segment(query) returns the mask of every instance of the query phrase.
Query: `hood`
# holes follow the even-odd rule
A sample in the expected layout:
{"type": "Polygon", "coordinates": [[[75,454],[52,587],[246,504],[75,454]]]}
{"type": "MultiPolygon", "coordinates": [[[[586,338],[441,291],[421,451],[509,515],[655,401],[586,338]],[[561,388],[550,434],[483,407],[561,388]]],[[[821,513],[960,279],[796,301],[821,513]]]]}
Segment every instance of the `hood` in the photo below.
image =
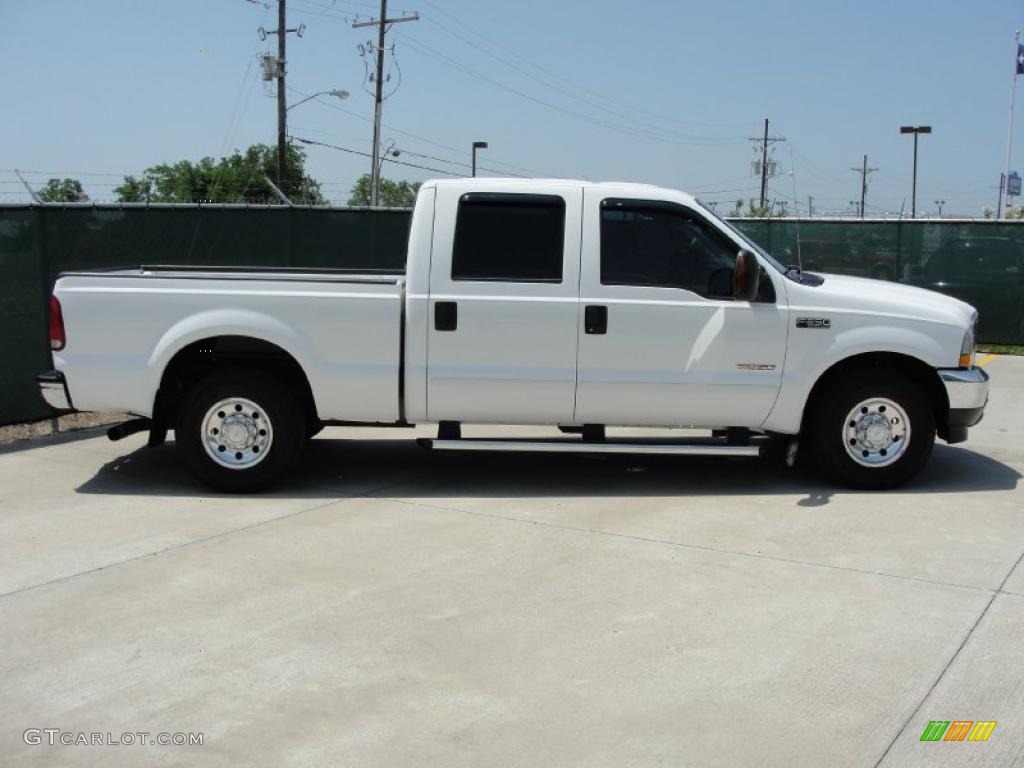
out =
{"type": "Polygon", "coordinates": [[[810,286],[787,282],[787,291],[792,309],[800,307],[819,307],[840,310],[867,312],[893,317],[900,317],[957,326],[966,330],[975,319],[977,312],[971,305],[949,296],[925,289],[887,281],[833,274],[822,274],[825,282],[818,286],[810,286]]]}

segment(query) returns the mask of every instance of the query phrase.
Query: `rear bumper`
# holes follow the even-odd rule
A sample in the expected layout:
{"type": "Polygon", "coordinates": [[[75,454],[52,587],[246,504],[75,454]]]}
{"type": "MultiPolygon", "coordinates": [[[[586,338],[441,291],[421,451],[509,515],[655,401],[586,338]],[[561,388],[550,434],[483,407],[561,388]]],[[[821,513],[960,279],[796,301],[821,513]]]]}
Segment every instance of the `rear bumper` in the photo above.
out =
{"type": "Polygon", "coordinates": [[[39,374],[36,378],[42,398],[52,407],[59,410],[73,410],[73,406],[65,377],[62,372],[54,370],[39,374]]]}
{"type": "Polygon", "coordinates": [[[946,390],[949,402],[949,413],[946,425],[940,425],[940,437],[951,443],[964,442],[967,438],[968,428],[980,422],[983,416],[989,393],[989,376],[982,368],[973,367],[965,369],[940,369],[938,372],[946,390]]]}

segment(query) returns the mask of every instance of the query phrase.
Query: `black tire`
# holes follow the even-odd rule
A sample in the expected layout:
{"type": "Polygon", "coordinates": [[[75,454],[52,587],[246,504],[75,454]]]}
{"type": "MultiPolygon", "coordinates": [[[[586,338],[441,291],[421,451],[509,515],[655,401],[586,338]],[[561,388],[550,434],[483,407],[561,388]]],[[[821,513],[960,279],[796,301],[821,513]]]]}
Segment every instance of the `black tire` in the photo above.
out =
{"type": "Polygon", "coordinates": [[[916,383],[897,370],[874,368],[854,372],[836,379],[817,396],[805,425],[810,449],[820,470],[839,483],[853,488],[875,490],[888,489],[904,484],[919,472],[930,456],[935,438],[935,416],[927,393],[916,383]],[[888,434],[893,441],[863,442],[872,439],[867,431],[860,433],[858,428],[881,422],[883,418],[890,423],[880,426],[878,434],[888,434]],[[909,422],[909,432],[905,424],[899,425],[901,421],[909,422]],[[899,418],[899,410],[905,414],[905,419],[899,418]],[[880,464],[866,466],[872,460],[880,464]],[[888,449],[877,446],[888,443],[888,449]],[[855,420],[848,419],[853,411],[855,420]]]}
{"type": "MultiPolygon", "coordinates": [[[[202,482],[221,492],[248,492],[260,490],[279,480],[293,468],[301,454],[306,433],[306,420],[297,398],[277,380],[255,369],[243,368],[228,368],[216,372],[194,385],[185,395],[179,410],[175,433],[175,442],[185,464],[202,482]],[[243,408],[237,419],[246,419],[246,423],[234,426],[233,433],[243,434],[238,430],[245,429],[245,437],[239,440],[238,466],[226,467],[210,456],[216,449],[207,450],[207,431],[204,426],[207,415],[215,405],[232,399],[244,400],[255,405],[253,409],[243,408]],[[256,455],[261,446],[257,441],[262,441],[263,453],[256,455]],[[253,442],[248,449],[243,442],[253,442]]],[[[235,408],[230,407],[211,415],[211,419],[233,417],[235,408]]],[[[217,447],[224,452],[220,462],[231,461],[232,449],[227,445],[217,447]]],[[[229,431],[224,428],[225,442],[229,431]]]]}

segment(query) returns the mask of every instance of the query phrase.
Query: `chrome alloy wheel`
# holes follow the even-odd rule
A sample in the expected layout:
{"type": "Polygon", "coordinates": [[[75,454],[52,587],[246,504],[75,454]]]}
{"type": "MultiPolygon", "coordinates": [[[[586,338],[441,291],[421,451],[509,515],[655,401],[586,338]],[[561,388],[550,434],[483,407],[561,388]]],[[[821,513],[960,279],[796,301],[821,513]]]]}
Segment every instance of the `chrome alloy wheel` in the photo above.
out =
{"type": "Polygon", "coordinates": [[[202,422],[202,438],[205,449],[210,458],[220,466],[231,469],[248,469],[262,461],[268,453],[273,437],[272,424],[263,409],[257,404],[245,398],[235,397],[220,401],[208,410],[202,422]]]}
{"type": "Polygon", "coordinates": [[[844,423],[843,440],[847,454],[859,465],[876,468],[890,465],[899,459],[905,452],[911,436],[910,422],[906,412],[898,403],[886,398],[873,398],[859,403],[849,412],[844,423]]]}

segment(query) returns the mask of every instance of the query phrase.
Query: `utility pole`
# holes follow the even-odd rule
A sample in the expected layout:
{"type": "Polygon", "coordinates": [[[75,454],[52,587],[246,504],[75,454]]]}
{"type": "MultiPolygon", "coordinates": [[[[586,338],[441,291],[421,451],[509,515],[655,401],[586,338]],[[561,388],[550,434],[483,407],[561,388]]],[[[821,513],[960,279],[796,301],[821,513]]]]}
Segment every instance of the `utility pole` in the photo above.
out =
{"type": "Polygon", "coordinates": [[[867,164],[867,155],[863,155],[863,164],[861,168],[852,168],[853,171],[861,174],[861,194],[859,210],[860,218],[865,218],[865,209],[867,182],[867,178],[868,174],[878,171],[878,168],[869,168],[867,164]]]}
{"type": "Polygon", "coordinates": [[[760,206],[763,211],[766,203],[766,189],[768,174],[768,150],[770,145],[779,142],[785,141],[785,137],[770,137],[768,132],[769,126],[769,120],[765,117],[764,124],[764,132],[763,137],[752,137],[748,140],[760,143],[761,161],[761,175],[760,206]]]}
{"type": "Polygon", "coordinates": [[[383,99],[383,70],[385,47],[385,36],[390,25],[401,22],[419,20],[418,14],[389,19],[387,17],[387,0],[381,0],[379,19],[353,23],[353,28],[376,26],[378,30],[378,40],[376,50],[375,89],[375,109],[374,113],[371,179],[371,206],[377,206],[379,201],[380,173],[380,165],[379,160],[382,105],[383,99]]]}
{"type": "Polygon", "coordinates": [[[286,184],[286,126],[287,112],[285,80],[286,44],[287,33],[286,22],[286,0],[278,0],[278,72],[277,105],[278,138],[277,161],[277,186],[282,189],[286,184]]]}
{"type": "Polygon", "coordinates": [[[264,80],[271,79],[276,73],[277,85],[277,158],[276,179],[278,188],[284,189],[287,184],[286,158],[287,138],[286,120],[287,116],[287,107],[285,81],[286,67],[286,38],[288,33],[294,33],[301,37],[305,29],[304,23],[295,28],[289,30],[286,25],[286,0],[278,0],[278,28],[270,32],[261,27],[257,30],[261,40],[265,40],[268,35],[278,35],[278,54],[276,60],[268,54],[264,58],[264,66],[268,67],[273,63],[273,68],[264,70],[264,80]]]}

